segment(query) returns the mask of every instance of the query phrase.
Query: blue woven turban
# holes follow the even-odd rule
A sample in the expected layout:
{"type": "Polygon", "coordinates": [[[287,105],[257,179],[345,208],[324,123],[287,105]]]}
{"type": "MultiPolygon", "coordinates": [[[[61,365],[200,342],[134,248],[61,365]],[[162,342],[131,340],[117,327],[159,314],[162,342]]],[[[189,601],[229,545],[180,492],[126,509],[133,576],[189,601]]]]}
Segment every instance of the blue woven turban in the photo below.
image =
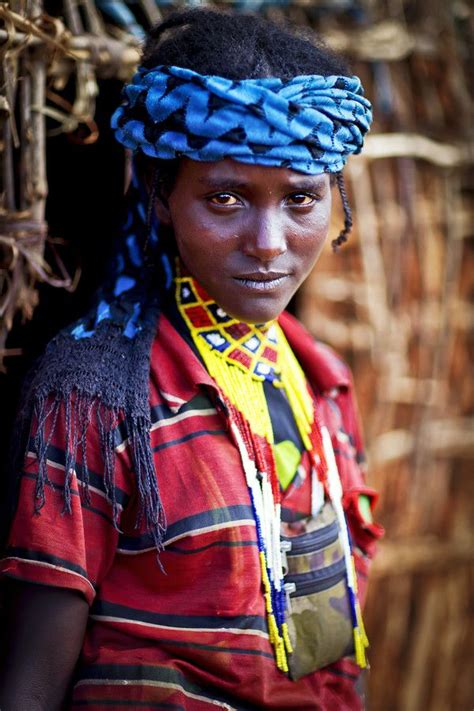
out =
{"type": "Polygon", "coordinates": [[[276,78],[232,80],[217,76],[205,76],[188,69],[172,66],[160,66],[152,69],[140,68],[123,91],[124,102],[113,115],[112,124],[118,141],[131,150],[159,159],[173,159],[184,156],[201,161],[215,161],[230,157],[244,163],[291,168],[306,174],[335,173],[341,170],[350,154],[360,152],[372,119],[370,102],[364,97],[359,77],[306,75],[296,77],[286,82],[276,78]]]}

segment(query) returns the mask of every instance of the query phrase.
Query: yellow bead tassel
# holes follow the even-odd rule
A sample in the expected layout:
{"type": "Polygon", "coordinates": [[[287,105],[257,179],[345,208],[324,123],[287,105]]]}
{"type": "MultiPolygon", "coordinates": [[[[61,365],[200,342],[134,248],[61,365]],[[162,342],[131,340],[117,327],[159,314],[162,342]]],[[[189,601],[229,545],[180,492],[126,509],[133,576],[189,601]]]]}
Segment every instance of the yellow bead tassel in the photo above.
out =
{"type": "Polygon", "coordinates": [[[282,634],[286,649],[286,650],[289,654],[293,653],[293,649],[289,634],[289,630],[286,621],[282,626],[282,634]]]}
{"type": "MultiPolygon", "coordinates": [[[[280,635],[272,607],[271,588],[268,576],[265,556],[262,550],[259,554],[260,561],[262,582],[264,590],[264,595],[269,633],[270,642],[273,646],[276,659],[277,667],[284,672],[288,672],[288,664],[286,652],[288,648],[283,637],[280,635]]],[[[285,623],[282,627],[286,627],[285,623]]],[[[283,629],[283,636],[285,634],[283,629]]]]}
{"type": "Polygon", "coordinates": [[[354,591],[356,599],[355,609],[357,625],[354,628],[354,643],[356,662],[361,668],[366,668],[368,665],[366,650],[369,646],[369,642],[363,621],[362,613],[357,595],[358,591],[357,578],[354,557],[351,555],[351,560],[353,573],[354,587],[354,591]]]}

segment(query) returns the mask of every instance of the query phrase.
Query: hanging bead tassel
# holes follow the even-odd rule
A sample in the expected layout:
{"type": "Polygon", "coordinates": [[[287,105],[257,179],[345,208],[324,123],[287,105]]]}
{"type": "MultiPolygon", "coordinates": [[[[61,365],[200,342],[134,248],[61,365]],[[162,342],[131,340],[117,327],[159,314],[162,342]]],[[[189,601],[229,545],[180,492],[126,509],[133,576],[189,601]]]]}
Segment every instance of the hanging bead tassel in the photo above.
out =
{"type": "Polygon", "coordinates": [[[342,497],[343,493],[331,440],[327,427],[321,426],[321,433],[327,467],[327,474],[329,494],[339,523],[341,542],[344,554],[346,569],[346,575],[353,630],[354,646],[356,662],[360,668],[367,668],[367,660],[365,651],[369,644],[363,623],[357,592],[357,580],[353,555],[351,550],[349,533],[345,516],[342,505],[342,497]]]}

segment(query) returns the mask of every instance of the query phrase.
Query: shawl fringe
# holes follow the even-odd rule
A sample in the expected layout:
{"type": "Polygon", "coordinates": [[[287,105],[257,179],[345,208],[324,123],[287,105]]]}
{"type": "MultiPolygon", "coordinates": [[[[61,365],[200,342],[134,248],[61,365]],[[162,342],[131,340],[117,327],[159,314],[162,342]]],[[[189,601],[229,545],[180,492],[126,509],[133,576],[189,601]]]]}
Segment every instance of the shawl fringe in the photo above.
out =
{"type": "Polygon", "coordinates": [[[145,328],[135,340],[126,339],[110,324],[103,324],[92,339],[78,341],[71,338],[68,332],[61,332],[50,344],[25,386],[19,415],[18,446],[12,460],[17,473],[22,471],[24,454],[31,451],[37,458],[37,475],[34,496],[35,511],[39,514],[45,505],[48,487],[55,487],[48,475],[48,459],[51,445],[61,432],[64,451],[63,513],[70,515],[73,478],[77,477],[79,493],[83,501],[90,503],[90,473],[88,459],[87,444],[92,428],[97,428],[94,437],[98,442],[103,471],[104,492],[111,507],[114,526],[119,530],[121,506],[117,499],[116,480],[116,448],[120,441],[126,440],[129,448],[138,496],[138,506],[135,527],[151,535],[158,552],[163,549],[163,540],[166,529],[166,519],[160,495],[150,439],[151,422],[148,387],[151,343],[156,329],[156,318],[152,327],[145,328]]]}

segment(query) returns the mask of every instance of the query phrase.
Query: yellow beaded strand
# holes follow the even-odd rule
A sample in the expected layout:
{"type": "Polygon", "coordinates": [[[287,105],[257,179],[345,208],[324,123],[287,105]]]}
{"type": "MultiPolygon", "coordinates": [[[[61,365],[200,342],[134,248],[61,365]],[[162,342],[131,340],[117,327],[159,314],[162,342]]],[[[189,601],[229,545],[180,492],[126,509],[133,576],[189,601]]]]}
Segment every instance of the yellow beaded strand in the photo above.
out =
{"type": "Polygon", "coordinates": [[[364,624],[358,596],[358,589],[354,558],[355,557],[351,556],[352,567],[353,571],[354,591],[356,600],[355,607],[357,625],[354,628],[354,645],[356,662],[360,668],[366,668],[368,664],[366,653],[369,643],[364,624]]]}
{"type": "MultiPolygon", "coordinates": [[[[273,610],[271,596],[271,589],[270,582],[268,577],[266,559],[262,550],[259,554],[263,587],[269,632],[269,638],[274,650],[277,666],[281,670],[285,672],[289,671],[286,651],[290,651],[285,640],[285,633],[283,630],[283,636],[280,635],[273,610]]],[[[286,627],[285,623],[282,627],[286,627]]]]}

